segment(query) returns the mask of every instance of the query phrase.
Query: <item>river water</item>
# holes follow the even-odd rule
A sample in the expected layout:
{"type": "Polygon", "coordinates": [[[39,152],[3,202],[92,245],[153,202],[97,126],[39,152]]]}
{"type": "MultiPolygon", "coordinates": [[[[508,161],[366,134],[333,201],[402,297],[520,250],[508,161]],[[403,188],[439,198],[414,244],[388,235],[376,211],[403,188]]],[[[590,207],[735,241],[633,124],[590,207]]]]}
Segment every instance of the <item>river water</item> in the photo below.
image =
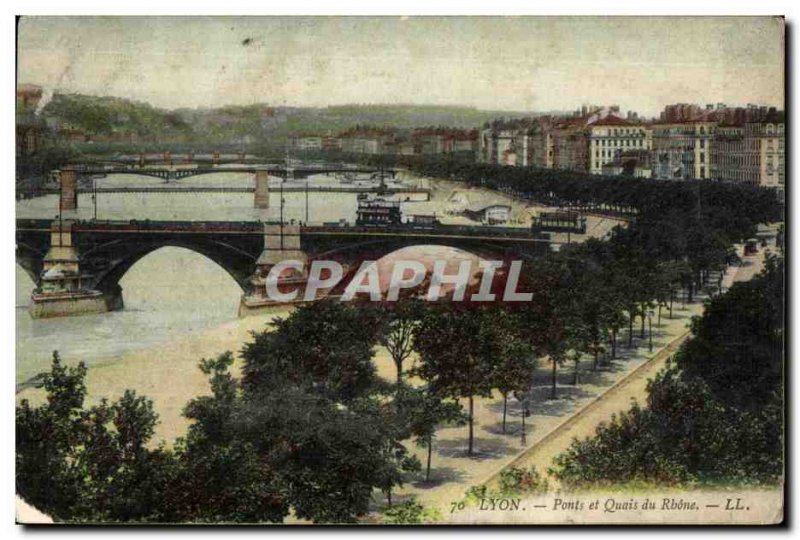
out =
{"type": "MultiPolygon", "coordinates": [[[[34,283],[18,265],[16,273],[16,382],[20,383],[48,368],[53,350],[57,349],[65,361],[71,364],[81,360],[90,365],[139,349],[148,348],[236,319],[241,292],[239,286],[222,268],[203,256],[183,248],[165,247],[146,255],[132,267],[121,280],[125,308],[121,311],[102,314],[50,319],[31,319],[26,308],[34,283]]],[[[269,210],[254,209],[252,193],[219,194],[215,193],[177,194],[99,194],[97,208],[97,219],[256,220],[278,219],[280,212],[280,195],[277,181],[271,193],[269,210]]],[[[357,206],[356,195],[347,193],[311,193],[308,198],[308,222],[317,223],[345,220],[354,222],[357,206]]],[[[221,173],[180,180],[181,185],[252,187],[253,181],[249,174],[221,173]]],[[[17,203],[17,218],[49,218],[57,215],[57,194],[17,203]]],[[[160,185],[165,181],[159,179],[127,175],[111,175],[97,181],[97,187],[160,185]]],[[[284,219],[306,221],[306,202],[305,193],[284,193],[284,219]]],[[[90,219],[94,212],[91,195],[80,195],[78,212],[63,216],[90,219]]],[[[309,179],[310,186],[334,183],[333,177],[320,176],[309,179]]],[[[296,181],[294,185],[305,185],[304,181],[296,181]]]]}

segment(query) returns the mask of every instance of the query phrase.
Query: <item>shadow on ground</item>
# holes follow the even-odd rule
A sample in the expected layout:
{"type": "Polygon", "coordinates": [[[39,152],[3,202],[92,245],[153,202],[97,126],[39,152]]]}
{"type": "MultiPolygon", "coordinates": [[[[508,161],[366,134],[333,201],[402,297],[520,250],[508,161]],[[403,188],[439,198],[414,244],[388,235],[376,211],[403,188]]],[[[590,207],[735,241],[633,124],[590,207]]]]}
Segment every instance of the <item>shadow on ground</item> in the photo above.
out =
{"type": "Polygon", "coordinates": [[[424,470],[420,473],[414,473],[417,479],[410,483],[415,487],[421,489],[428,489],[435,488],[447,483],[454,482],[460,482],[465,476],[462,470],[451,467],[436,467],[435,459],[431,469],[430,478],[427,482],[424,478],[424,470]]]}
{"type": "Polygon", "coordinates": [[[438,441],[438,451],[440,455],[447,457],[465,458],[474,460],[497,459],[517,452],[518,448],[510,443],[502,439],[477,437],[474,438],[474,450],[472,455],[467,455],[468,440],[466,436],[462,438],[441,440],[438,441]]]}

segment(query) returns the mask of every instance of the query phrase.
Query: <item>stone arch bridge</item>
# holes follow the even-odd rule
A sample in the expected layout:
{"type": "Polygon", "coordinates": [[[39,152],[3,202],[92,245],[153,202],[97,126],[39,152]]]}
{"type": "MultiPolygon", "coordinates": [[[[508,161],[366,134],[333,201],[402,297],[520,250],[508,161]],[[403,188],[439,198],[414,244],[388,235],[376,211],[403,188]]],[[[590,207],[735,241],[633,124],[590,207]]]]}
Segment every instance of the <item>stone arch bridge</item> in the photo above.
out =
{"type": "Polygon", "coordinates": [[[136,262],[149,253],[165,246],[184,247],[208,257],[229,273],[243,290],[243,310],[266,306],[270,302],[263,296],[263,281],[259,282],[271,266],[285,259],[311,260],[324,258],[337,260],[347,266],[353,266],[364,260],[376,260],[402,247],[433,244],[457,248],[488,258],[536,258],[551,250],[548,235],[521,228],[478,227],[438,225],[422,229],[407,225],[388,227],[326,226],[303,226],[258,222],[138,221],[60,221],[19,219],[16,232],[16,259],[36,283],[31,310],[33,316],[53,316],[118,309],[122,306],[122,292],[118,282],[136,262]]]}

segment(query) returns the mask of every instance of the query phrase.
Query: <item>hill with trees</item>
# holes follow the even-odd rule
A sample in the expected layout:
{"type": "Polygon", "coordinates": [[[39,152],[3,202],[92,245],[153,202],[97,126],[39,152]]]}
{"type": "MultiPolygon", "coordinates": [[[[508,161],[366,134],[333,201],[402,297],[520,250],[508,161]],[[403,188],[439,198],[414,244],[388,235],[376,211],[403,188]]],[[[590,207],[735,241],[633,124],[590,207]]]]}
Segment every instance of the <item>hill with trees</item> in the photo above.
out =
{"type": "MultiPolygon", "coordinates": [[[[95,150],[102,145],[130,149],[139,148],[146,149],[157,146],[183,148],[187,145],[209,145],[221,148],[243,148],[258,154],[284,148],[286,139],[292,134],[338,132],[356,125],[371,125],[405,129],[431,125],[467,129],[476,128],[498,117],[519,117],[529,113],[485,111],[470,107],[407,105],[341,105],[322,108],[279,106],[264,103],[241,106],[171,110],[154,107],[147,103],[112,97],[56,93],[42,109],[41,116],[55,131],[82,134],[95,150]]],[[[73,138],[72,143],[82,147],[83,143],[73,138]]]]}

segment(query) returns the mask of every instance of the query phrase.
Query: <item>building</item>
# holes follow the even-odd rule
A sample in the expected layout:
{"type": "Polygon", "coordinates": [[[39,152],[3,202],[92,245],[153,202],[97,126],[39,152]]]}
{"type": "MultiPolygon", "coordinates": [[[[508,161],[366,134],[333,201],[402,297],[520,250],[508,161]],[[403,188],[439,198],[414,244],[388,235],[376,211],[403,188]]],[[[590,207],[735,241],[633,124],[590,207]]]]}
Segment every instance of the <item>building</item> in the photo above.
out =
{"type": "Polygon", "coordinates": [[[554,148],[553,137],[549,120],[544,120],[529,130],[527,135],[529,139],[527,145],[526,158],[526,165],[541,168],[553,169],[554,159],[554,148]]]}
{"type": "Polygon", "coordinates": [[[390,153],[394,153],[394,134],[390,129],[368,128],[363,128],[357,127],[343,133],[338,136],[339,142],[342,152],[349,153],[375,155],[390,153]]]}
{"type": "Polygon", "coordinates": [[[635,150],[650,150],[652,142],[652,132],[648,127],[622,118],[618,106],[607,107],[585,106],[577,113],[589,113],[568,117],[549,117],[527,118],[506,122],[496,122],[481,132],[479,157],[482,162],[526,167],[553,168],[603,174],[603,165],[614,161],[624,152],[635,150]]]}
{"type": "Polygon", "coordinates": [[[304,136],[294,137],[290,139],[290,145],[292,150],[300,152],[309,151],[318,151],[322,150],[322,136],[311,135],[309,136],[304,136]]]}
{"type": "Polygon", "coordinates": [[[629,176],[637,178],[652,178],[653,173],[651,161],[652,153],[650,150],[629,150],[621,153],[614,161],[606,163],[602,165],[602,174],[614,176],[629,176]]]}
{"type": "Polygon", "coordinates": [[[667,124],[680,123],[691,121],[701,116],[703,109],[700,105],[685,103],[677,103],[679,104],[667,105],[660,115],[660,121],[667,124]]]}
{"type": "Polygon", "coordinates": [[[712,170],[713,178],[728,182],[749,184],[775,188],[779,190],[785,190],[785,114],[773,109],[760,120],[739,124],[718,125],[714,138],[715,151],[712,157],[712,170]]]}
{"type": "Polygon", "coordinates": [[[552,166],[557,169],[587,172],[589,167],[588,136],[586,129],[586,117],[579,117],[554,125],[551,129],[553,152],[552,166]]]}
{"type": "Polygon", "coordinates": [[[688,122],[672,123],[656,123],[652,125],[652,153],[653,177],[659,179],[706,179],[711,178],[711,162],[713,150],[713,138],[717,123],[704,120],[696,120],[688,122]]]}
{"type": "Polygon", "coordinates": [[[517,165],[515,142],[516,138],[516,130],[512,129],[502,129],[488,128],[481,131],[479,141],[479,161],[485,163],[505,165],[517,165]]]}
{"type": "Polygon", "coordinates": [[[40,86],[29,84],[22,84],[17,87],[16,94],[16,157],[26,157],[35,154],[41,146],[44,134],[45,125],[36,114],[37,108],[41,100],[43,92],[40,86]]]}
{"type": "Polygon", "coordinates": [[[470,131],[458,131],[453,133],[453,152],[459,154],[466,154],[468,153],[474,155],[478,150],[478,130],[472,130],[470,131]]]}
{"type": "Polygon", "coordinates": [[[40,102],[43,95],[43,90],[41,86],[30,84],[19,84],[16,90],[16,106],[17,112],[24,112],[26,111],[35,112],[40,102]]]}
{"type": "Polygon", "coordinates": [[[605,165],[620,161],[622,154],[626,152],[637,151],[649,152],[652,147],[652,131],[643,125],[635,124],[619,117],[610,115],[588,122],[588,136],[589,164],[588,171],[592,174],[605,174],[603,169],[605,165]]]}
{"type": "Polygon", "coordinates": [[[475,221],[479,221],[483,223],[492,224],[504,223],[508,222],[510,218],[511,208],[509,205],[499,204],[472,204],[466,207],[464,211],[465,216],[475,221]]]}

